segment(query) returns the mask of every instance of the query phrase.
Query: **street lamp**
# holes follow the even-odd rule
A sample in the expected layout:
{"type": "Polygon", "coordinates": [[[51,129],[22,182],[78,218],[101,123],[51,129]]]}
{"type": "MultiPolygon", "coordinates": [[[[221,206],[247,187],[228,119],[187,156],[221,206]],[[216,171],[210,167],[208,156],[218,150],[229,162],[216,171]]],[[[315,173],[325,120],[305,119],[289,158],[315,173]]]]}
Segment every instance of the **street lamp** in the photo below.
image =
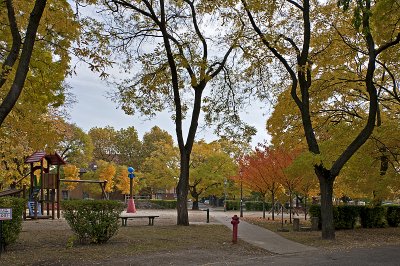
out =
{"type": "Polygon", "coordinates": [[[226,191],[227,181],[225,178],[224,183],[224,211],[225,213],[227,209],[226,200],[226,191]]]}
{"type": "Polygon", "coordinates": [[[128,176],[130,180],[130,199],[128,200],[128,204],[127,213],[135,213],[136,211],[136,210],[133,197],[133,179],[135,176],[134,172],[134,168],[132,167],[128,167],[128,172],[129,172],[128,176]]]}
{"type": "Polygon", "coordinates": [[[240,173],[240,217],[243,217],[243,186],[242,173],[240,173]]]}

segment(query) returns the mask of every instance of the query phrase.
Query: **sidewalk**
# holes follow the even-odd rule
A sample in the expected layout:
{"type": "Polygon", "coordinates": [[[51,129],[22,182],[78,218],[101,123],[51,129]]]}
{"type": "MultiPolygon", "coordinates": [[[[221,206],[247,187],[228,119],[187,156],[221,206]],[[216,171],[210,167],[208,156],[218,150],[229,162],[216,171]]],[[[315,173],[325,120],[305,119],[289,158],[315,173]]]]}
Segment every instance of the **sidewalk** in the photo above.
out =
{"type": "MultiPolygon", "coordinates": [[[[254,225],[248,223],[244,221],[240,221],[238,228],[238,237],[243,240],[258,247],[262,248],[276,254],[289,254],[315,251],[319,250],[317,248],[311,247],[295,242],[288,240],[273,232],[264,228],[254,225]]],[[[232,229],[231,220],[232,222],[232,216],[236,213],[229,212],[225,212],[214,210],[209,213],[214,219],[232,229]]]]}

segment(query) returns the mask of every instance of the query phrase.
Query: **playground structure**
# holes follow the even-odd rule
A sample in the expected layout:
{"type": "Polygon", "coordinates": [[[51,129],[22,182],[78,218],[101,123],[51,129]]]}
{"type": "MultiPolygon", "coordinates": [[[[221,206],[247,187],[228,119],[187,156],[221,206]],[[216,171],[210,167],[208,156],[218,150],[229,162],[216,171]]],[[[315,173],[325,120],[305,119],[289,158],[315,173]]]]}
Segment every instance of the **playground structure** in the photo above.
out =
{"type": "Polygon", "coordinates": [[[24,176],[19,180],[13,183],[10,189],[0,192],[0,197],[10,196],[21,197],[25,198],[27,193],[26,187],[24,184],[22,189],[16,189],[16,185],[29,176],[30,178],[30,184],[28,194],[28,202],[27,206],[29,213],[23,212],[23,218],[40,219],[55,219],[55,213],[57,213],[57,218],[60,219],[60,203],[61,191],[60,186],[61,182],[90,183],[95,183],[99,184],[102,192],[102,199],[108,199],[105,189],[108,181],[90,180],[78,180],[60,179],[60,166],[67,163],[56,153],[52,154],[47,154],[43,151],[37,151],[27,158],[25,159],[25,163],[30,165],[30,173],[24,176]]]}
{"type": "Polygon", "coordinates": [[[56,153],[52,154],[47,154],[41,150],[33,154],[26,159],[25,162],[30,164],[30,185],[28,197],[28,206],[29,214],[27,217],[24,211],[24,219],[29,218],[37,219],[38,218],[50,218],[49,214],[51,208],[51,218],[55,219],[55,209],[57,212],[57,218],[60,218],[60,166],[66,164],[64,160],[56,153]],[[39,179],[36,178],[35,173],[35,171],[40,170],[39,179]],[[57,173],[50,173],[50,169],[54,166],[56,167],[55,172],[57,173]],[[44,215],[44,209],[47,209],[46,215],[44,215]],[[40,163],[40,165],[33,166],[36,163],[40,163]]]}
{"type": "Polygon", "coordinates": [[[57,212],[57,218],[60,219],[60,197],[61,193],[60,186],[61,182],[90,183],[95,183],[99,184],[102,192],[102,198],[107,200],[107,196],[105,189],[107,181],[89,180],[76,180],[60,179],[60,166],[67,163],[56,153],[50,155],[43,152],[36,152],[26,159],[25,163],[31,163],[31,175],[30,190],[28,202],[29,216],[26,217],[35,219],[40,218],[50,218],[49,213],[51,206],[51,218],[54,219],[55,215],[55,209],[57,212]],[[39,181],[37,183],[34,172],[40,169],[39,181]],[[56,173],[49,173],[52,166],[56,166],[56,173]],[[33,166],[33,164],[40,162],[40,166],[33,166]],[[44,215],[44,207],[47,211],[47,216],[44,215]],[[44,166],[46,161],[47,168],[44,166]]]}

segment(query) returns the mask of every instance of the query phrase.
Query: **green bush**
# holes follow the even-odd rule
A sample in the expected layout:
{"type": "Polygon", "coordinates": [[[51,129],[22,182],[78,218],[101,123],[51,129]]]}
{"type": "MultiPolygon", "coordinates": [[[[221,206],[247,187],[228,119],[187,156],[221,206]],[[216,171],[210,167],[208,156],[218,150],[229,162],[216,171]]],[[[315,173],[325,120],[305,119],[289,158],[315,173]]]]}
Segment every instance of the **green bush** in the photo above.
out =
{"type": "Polygon", "coordinates": [[[177,201],[175,200],[163,200],[153,199],[149,201],[151,202],[151,203],[156,205],[159,206],[160,209],[176,209],[177,207],[177,201]]]}
{"type": "Polygon", "coordinates": [[[177,205],[177,201],[175,200],[168,200],[150,199],[137,199],[136,201],[135,199],[135,204],[138,209],[176,209],[177,205]]]}
{"type": "Polygon", "coordinates": [[[359,206],[350,206],[347,205],[343,206],[334,206],[334,217],[335,229],[354,229],[356,221],[358,217],[360,212],[359,210],[360,210],[359,206]]]}
{"type": "Polygon", "coordinates": [[[366,207],[360,208],[360,214],[361,226],[364,228],[381,228],[386,226],[386,215],[385,208],[381,206],[377,206],[375,207],[366,207]]]}
{"type": "MultiPolygon", "coordinates": [[[[245,204],[246,210],[249,211],[262,211],[263,209],[263,202],[261,201],[246,201],[245,204]]],[[[270,211],[272,206],[272,204],[268,202],[265,202],[265,207],[266,211],[270,211]]]]}
{"type": "MultiPolygon", "coordinates": [[[[353,229],[354,227],[360,212],[360,206],[349,206],[345,205],[347,206],[333,206],[333,214],[335,229],[353,229]]],[[[309,213],[311,217],[318,217],[319,219],[318,228],[321,229],[322,227],[322,222],[320,205],[311,205],[309,209],[309,213]]]]}
{"type": "Polygon", "coordinates": [[[240,200],[226,200],[226,210],[239,210],[240,208],[240,200]]]}
{"type": "Polygon", "coordinates": [[[71,228],[77,236],[80,243],[105,243],[117,232],[119,225],[118,220],[120,214],[124,208],[124,204],[118,201],[98,200],[89,201],[87,200],[72,200],[70,201],[63,201],[61,205],[62,207],[64,216],[71,228]]]}
{"type": "Polygon", "coordinates": [[[394,227],[398,227],[400,224],[400,206],[387,206],[386,215],[387,222],[389,226],[394,227]]]}
{"type": "Polygon", "coordinates": [[[25,210],[26,203],[27,203],[25,199],[13,197],[0,197],[0,208],[12,208],[12,220],[6,220],[2,222],[2,234],[4,249],[9,245],[16,242],[20,233],[22,229],[22,215],[25,210]]]}

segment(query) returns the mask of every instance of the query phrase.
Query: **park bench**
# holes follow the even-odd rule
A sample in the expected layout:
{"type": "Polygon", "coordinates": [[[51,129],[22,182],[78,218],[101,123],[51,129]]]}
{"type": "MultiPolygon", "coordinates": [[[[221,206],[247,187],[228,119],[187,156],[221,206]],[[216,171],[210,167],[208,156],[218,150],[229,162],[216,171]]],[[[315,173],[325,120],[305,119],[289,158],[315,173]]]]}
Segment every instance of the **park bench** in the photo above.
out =
{"type": "Polygon", "coordinates": [[[148,225],[153,226],[154,224],[154,220],[156,217],[160,217],[157,215],[139,215],[141,216],[135,215],[120,215],[121,221],[122,219],[122,226],[127,226],[127,220],[130,219],[137,219],[148,218],[149,220],[149,221],[148,225]]]}

